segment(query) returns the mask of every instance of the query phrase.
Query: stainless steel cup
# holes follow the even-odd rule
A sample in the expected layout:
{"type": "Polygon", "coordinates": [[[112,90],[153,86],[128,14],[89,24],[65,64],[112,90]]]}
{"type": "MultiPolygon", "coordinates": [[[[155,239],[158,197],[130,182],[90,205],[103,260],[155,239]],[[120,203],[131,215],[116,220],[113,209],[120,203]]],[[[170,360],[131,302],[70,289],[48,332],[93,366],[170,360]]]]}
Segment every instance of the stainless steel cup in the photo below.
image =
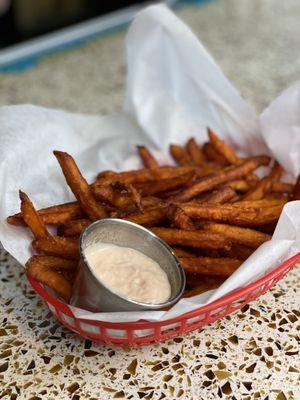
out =
{"type": "Polygon", "coordinates": [[[178,259],[169,246],[162,240],[152,232],[141,226],[128,221],[117,219],[103,219],[93,223],[86,228],[82,234],[80,240],[80,258],[79,271],[74,285],[73,294],[71,300],[72,305],[94,312],[109,311],[126,311],[149,310],[158,310],[169,306],[175,303],[181,296],[185,286],[185,276],[184,271],[178,259]],[[167,275],[171,286],[171,295],[168,301],[164,303],[158,304],[141,303],[121,296],[113,292],[107,287],[95,276],[86,259],[85,254],[85,249],[92,244],[97,242],[114,244],[124,247],[130,247],[143,253],[157,262],[167,275]]]}

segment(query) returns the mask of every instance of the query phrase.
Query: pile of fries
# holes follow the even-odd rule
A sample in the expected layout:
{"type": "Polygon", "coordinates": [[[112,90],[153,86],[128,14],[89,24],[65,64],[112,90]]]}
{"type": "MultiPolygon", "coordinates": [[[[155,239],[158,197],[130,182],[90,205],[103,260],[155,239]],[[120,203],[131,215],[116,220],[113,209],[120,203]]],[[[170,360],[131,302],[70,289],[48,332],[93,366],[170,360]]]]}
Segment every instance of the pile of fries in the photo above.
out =
{"type": "Polygon", "coordinates": [[[212,131],[208,130],[209,141],[201,147],[192,137],[184,146],[170,145],[170,153],[178,166],[160,166],[148,149],[143,146],[138,146],[138,151],[144,166],[144,169],[122,172],[106,171],[99,173],[92,185],[85,180],[72,157],[64,152],[54,151],[68,185],[74,194],[76,201],[36,210],[27,195],[20,191],[21,212],[7,218],[9,224],[28,227],[34,237],[32,246],[36,254],[29,259],[26,264],[27,273],[37,280],[51,288],[66,301],[70,300],[79,258],[79,235],[92,221],[109,217],[125,219],[147,227],[170,245],[179,258],[187,277],[186,297],[217,287],[227,278],[264,242],[270,240],[283,207],[290,200],[300,199],[300,178],[294,186],[280,181],[283,168],[266,155],[244,158],[239,157],[232,148],[223,141],[212,131]],[[261,180],[254,172],[260,166],[270,166],[270,173],[261,180]],[[56,226],[57,231],[56,235],[50,235],[46,225],[56,226]]]}

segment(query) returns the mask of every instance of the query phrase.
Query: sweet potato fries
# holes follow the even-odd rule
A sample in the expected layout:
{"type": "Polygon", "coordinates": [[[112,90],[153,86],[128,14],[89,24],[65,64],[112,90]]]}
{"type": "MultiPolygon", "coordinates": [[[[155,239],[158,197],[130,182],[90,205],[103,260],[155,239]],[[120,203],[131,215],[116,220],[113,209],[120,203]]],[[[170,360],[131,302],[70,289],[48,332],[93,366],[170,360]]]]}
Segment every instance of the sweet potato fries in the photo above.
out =
{"type": "Polygon", "coordinates": [[[283,207],[289,200],[300,200],[300,178],[294,186],[280,181],[283,169],[280,165],[264,155],[243,158],[236,154],[235,150],[221,139],[213,131],[208,130],[209,141],[201,147],[193,137],[183,146],[172,144],[169,149],[176,166],[161,166],[150,151],[144,146],[137,147],[144,169],[123,172],[105,171],[98,174],[94,182],[89,184],[82,175],[73,158],[65,152],[54,151],[66,180],[77,201],[37,210],[27,195],[20,191],[21,212],[7,218],[9,224],[17,226],[27,226],[31,231],[33,238],[32,246],[36,254],[30,258],[26,264],[27,273],[54,290],[66,301],[70,300],[79,257],[79,235],[92,221],[106,217],[122,218],[146,226],[169,244],[179,258],[187,276],[187,285],[185,297],[197,294],[216,287],[236,270],[241,264],[259,246],[270,239],[283,207]],[[254,172],[259,166],[270,166],[270,173],[261,179],[254,172]],[[55,237],[48,232],[47,225],[51,225],[57,228],[55,237]]]}

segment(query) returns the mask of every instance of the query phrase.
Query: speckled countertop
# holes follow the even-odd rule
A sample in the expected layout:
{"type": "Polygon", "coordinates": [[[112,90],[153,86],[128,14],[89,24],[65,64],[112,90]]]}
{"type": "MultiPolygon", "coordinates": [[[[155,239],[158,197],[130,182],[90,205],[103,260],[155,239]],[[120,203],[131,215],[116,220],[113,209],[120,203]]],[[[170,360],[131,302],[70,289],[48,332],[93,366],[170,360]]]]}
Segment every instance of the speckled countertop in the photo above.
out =
{"type": "MultiPolygon", "coordinates": [[[[10,256],[0,249],[0,399],[75,399],[178,399],[213,400],[218,399],[245,400],[258,399],[271,400],[300,399],[300,364],[299,349],[300,269],[296,268],[271,291],[237,312],[211,325],[182,337],[154,346],[130,350],[94,345],[65,329],[54,319],[28,284],[21,268],[10,256]]],[[[177,12],[196,32],[228,76],[251,103],[260,111],[282,90],[300,77],[300,26],[299,22],[300,4],[299,0],[218,0],[200,6],[187,7],[177,12]]],[[[124,33],[118,33],[94,41],[77,50],[50,57],[40,62],[37,67],[19,74],[0,75],[0,104],[34,103],[52,107],[60,107],[77,112],[104,113],[115,111],[121,107],[124,88],[125,64],[123,45],[124,33]]]]}

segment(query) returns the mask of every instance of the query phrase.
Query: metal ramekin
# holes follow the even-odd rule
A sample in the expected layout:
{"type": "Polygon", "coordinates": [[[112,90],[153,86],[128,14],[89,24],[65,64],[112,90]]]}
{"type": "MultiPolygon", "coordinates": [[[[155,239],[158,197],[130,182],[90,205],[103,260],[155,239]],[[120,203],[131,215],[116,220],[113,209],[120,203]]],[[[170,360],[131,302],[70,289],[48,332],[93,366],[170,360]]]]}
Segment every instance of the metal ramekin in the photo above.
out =
{"type": "Polygon", "coordinates": [[[155,234],[143,227],[134,223],[124,220],[107,218],[99,220],[93,223],[86,228],[81,235],[80,242],[80,258],[79,271],[74,286],[71,301],[72,305],[94,312],[99,312],[151,310],[158,310],[170,306],[179,300],[185,287],[185,273],[178,259],[169,246],[155,234]],[[94,242],[108,243],[126,247],[130,247],[143,253],[159,263],[162,269],[166,272],[171,285],[171,297],[167,302],[156,304],[143,303],[125,298],[113,292],[107,287],[95,276],[88,263],[85,257],[85,249],[94,242]]]}

